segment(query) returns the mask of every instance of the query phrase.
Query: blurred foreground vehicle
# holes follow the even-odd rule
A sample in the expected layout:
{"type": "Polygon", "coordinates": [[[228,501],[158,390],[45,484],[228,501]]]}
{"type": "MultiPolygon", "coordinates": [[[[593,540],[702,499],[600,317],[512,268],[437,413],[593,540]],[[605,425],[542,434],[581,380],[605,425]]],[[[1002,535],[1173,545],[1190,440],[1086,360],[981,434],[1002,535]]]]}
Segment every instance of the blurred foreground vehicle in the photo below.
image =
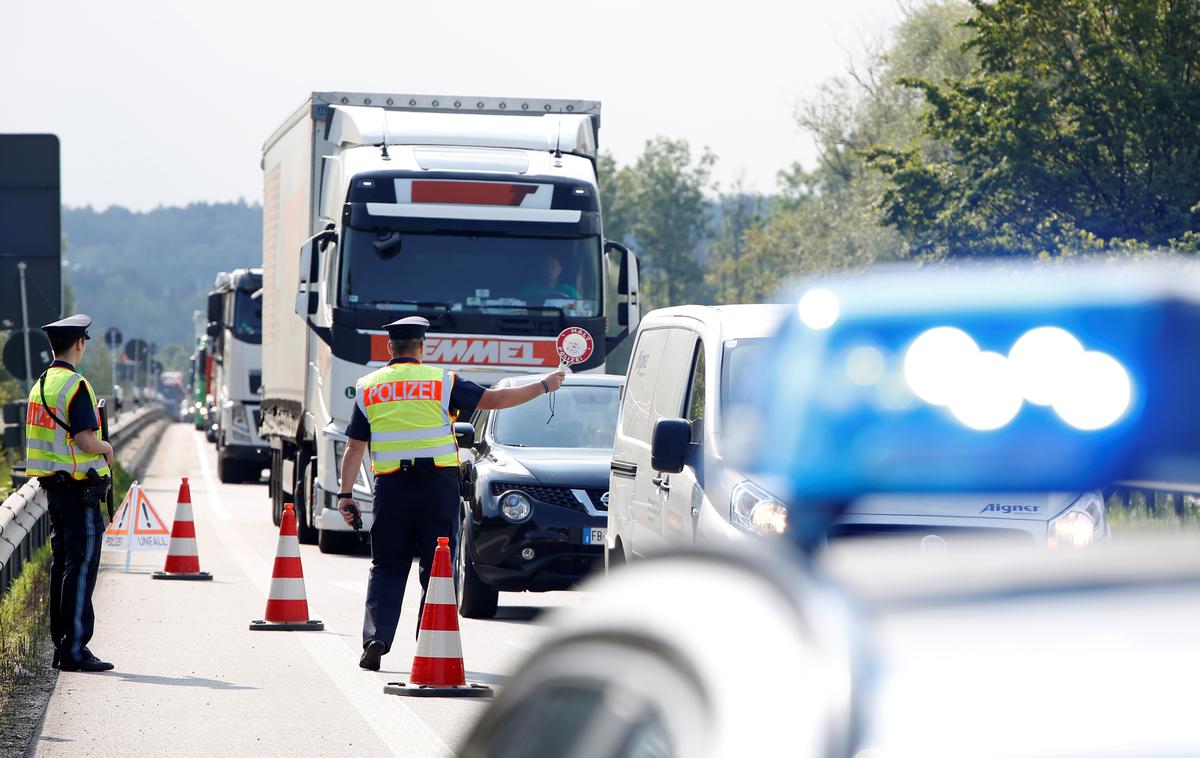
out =
{"type": "Polygon", "coordinates": [[[633,564],[590,586],[589,604],[557,617],[558,625],[491,706],[462,750],[464,756],[885,756],[1194,755],[1200,753],[1200,724],[1191,716],[1190,694],[1200,670],[1200,541],[1175,536],[1120,541],[1088,551],[1015,551],[991,542],[889,546],[881,542],[825,544],[827,531],[852,504],[866,497],[980,492],[1093,491],[1118,478],[1194,482],[1200,460],[1200,407],[1190,399],[1200,375],[1200,277],[1190,268],[1147,261],[1135,266],[902,270],[833,280],[805,291],[758,370],[759,381],[736,410],[747,470],[778,483],[784,537],[717,551],[676,553],[633,564]],[[856,382],[845,358],[864,348],[878,352],[871,381],[856,382]]]}
{"type": "MultiPolygon", "coordinates": [[[[667,549],[694,545],[720,546],[754,536],[776,535],[787,527],[787,507],[779,496],[780,486],[773,478],[750,474],[739,453],[749,441],[738,436],[739,398],[764,385],[758,368],[775,348],[771,338],[793,307],[767,304],[714,307],[686,306],[655,310],[641,320],[631,356],[628,384],[623,394],[611,465],[606,562],[608,568],[667,549]]],[[[1098,492],[1042,493],[981,493],[908,496],[881,495],[855,500],[829,528],[826,537],[907,537],[913,544],[946,543],[986,535],[1020,546],[1083,547],[1105,539],[1108,533],[1102,496],[1098,492]]],[[[844,390],[873,389],[884,402],[912,402],[903,386],[870,387],[883,380],[884,354],[873,345],[860,345],[833,359],[845,374],[829,378],[844,390]]],[[[779,422],[768,416],[761,431],[768,439],[775,436],[779,422]]]]}
{"type": "MultiPolygon", "coordinates": [[[[602,563],[608,504],[608,470],[622,377],[606,375],[569,375],[555,396],[553,413],[548,399],[504,410],[477,412],[473,425],[458,424],[461,445],[470,449],[462,466],[464,501],[462,529],[457,545],[458,602],[462,616],[487,619],[495,615],[499,591],[543,591],[568,589],[602,563]]],[[[533,380],[507,378],[494,385],[500,389],[533,380]]]]}

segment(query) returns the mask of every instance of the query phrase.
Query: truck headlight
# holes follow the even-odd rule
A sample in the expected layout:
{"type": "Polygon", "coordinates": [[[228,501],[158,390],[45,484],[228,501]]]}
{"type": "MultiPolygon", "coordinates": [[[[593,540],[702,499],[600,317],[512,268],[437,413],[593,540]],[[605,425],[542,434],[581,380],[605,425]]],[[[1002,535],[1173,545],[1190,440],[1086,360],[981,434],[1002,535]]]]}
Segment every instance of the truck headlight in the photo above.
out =
{"type": "Polygon", "coordinates": [[[239,403],[234,403],[232,407],[232,419],[234,426],[248,431],[249,427],[245,407],[239,403]]]}
{"type": "Polygon", "coordinates": [[[532,510],[531,502],[523,492],[509,490],[503,493],[499,499],[500,510],[503,517],[510,522],[517,523],[524,521],[529,518],[532,510]]]}
{"type": "Polygon", "coordinates": [[[775,497],[750,481],[744,481],[734,486],[731,497],[731,520],[734,525],[749,533],[759,535],[782,534],[787,530],[788,507],[775,497]]]}
{"type": "Polygon", "coordinates": [[[1069,508],[1048,523],[1047,546],[1051,548],[1077,548],[1086,547],[1106,535],[1107,529],[1103,500],[1100,494],[1095,492],[1088,492],[1080,496],[1069,508]]]}

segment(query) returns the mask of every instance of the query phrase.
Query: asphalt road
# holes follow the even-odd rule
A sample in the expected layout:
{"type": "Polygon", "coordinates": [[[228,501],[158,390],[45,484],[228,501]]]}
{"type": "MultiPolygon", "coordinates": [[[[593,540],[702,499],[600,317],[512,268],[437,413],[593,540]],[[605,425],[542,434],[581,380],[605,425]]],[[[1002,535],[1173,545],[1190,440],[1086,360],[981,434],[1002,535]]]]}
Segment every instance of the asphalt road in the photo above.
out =
{"type": "MultiPolygon", "coordinates": [[[[189,476],[202,569],[214,574],[214,582],[153,582],[148,574],[161,568],[165,552],[133,553],[131,572],[123,572],[124,553],[105,552],[96,592],[97,626],[91,649],[116,665],[116,671],[99,674],[61,673],[33,752],[37,756],[284,755],[359,756],[363,755],[450,756],[487,704],[485,700],[404,698],[382,694],[386,682],[407,679],[416,643],[407,631],[415,628],[419,586],[412,570],[398,639],[378,674],[357,668],[368,558],[322,555],[314,545],[301,548],[311,616],[325,622],[325,632],[260,632],[248,630],[249,622],[263,615],[279,531],[271,522],[266,485],[224,485],[217,482],[214,448],[187,424],[170,424],[142,482],[157,512],[170,524],[181,476],[189,476]]],[[[578,592],[503,595],[497,620],[460,620],[468,679],[500,686],[545,630],[544,609],[583,602],[578,592]]]]}

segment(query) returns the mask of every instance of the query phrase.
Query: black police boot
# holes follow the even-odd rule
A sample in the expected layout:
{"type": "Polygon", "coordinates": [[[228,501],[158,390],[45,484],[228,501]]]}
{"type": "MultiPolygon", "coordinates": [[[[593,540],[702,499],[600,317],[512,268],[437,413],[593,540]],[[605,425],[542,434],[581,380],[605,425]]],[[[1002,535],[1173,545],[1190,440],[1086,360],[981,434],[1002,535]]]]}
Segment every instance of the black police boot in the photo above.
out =
{"type": "Polygon", "coordinates": [[[57,648],[54,651],[52,659],[52,669],[60,669],[60,654],[57,648]]]}
{"type": "Polygon", "coordinates": [[[99,672],[111,670],[115,667],[112,663],[103,661],[97,658],[91,658],[91,659],[75,662],[60,661],[59,667],[60,671],[75,672],[99,672]]]}
{"type": "Polygon", "coordinates": [[[381,659],[385,652],[385,647],[383,643],[375,640],[370,640],[366,645],[359,663],[360,668],[372,671],[378,671],[381,663],[381,659]]]}

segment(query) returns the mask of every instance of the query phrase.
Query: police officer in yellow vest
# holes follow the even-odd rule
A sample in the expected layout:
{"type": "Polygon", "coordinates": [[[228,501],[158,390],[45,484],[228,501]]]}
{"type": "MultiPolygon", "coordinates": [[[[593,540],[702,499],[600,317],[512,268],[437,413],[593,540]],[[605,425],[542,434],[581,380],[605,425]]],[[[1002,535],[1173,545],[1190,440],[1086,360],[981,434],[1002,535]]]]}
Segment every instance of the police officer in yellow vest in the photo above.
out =
{"type": "Polygon", "coordinates": [[[452,428],[454,420],[472,415],[476,409],[490,410],[516,406],[559,388],[565,375],[558,370],[531,384],[499,391],[459,378],[452,372],[422,364],[424,336],[430,322],[414,315],[388,324],[390,363],[357,382],[356,405],[347,433],[349,440],[342,464],[339,509],[348,524],[354,523],[355,511],[350,491],[369,443],[373,471],[375,476],[374,521],[371,530],[372,566],[369,574],[360,667],[378,671],[381,657],[391,649],[413,555],[419,555],[419,577],[422,588],[422,608],[438,536],[456,541],[459,521],[459,482],[458,451],[452,428]]]}
{"type": "Polygon", "coordinates": [[[51,553],[50,629],[55,648],[54,665],[62,671],[106,671],[114,666],[97,658],[86,648],[95,628],[92,595],[96,581],[104,523],[99,507],[110,484],[111,444],[99,438],[97,400],[91,385],[75,369],[85,352],[91,318],[80,313],[42,327],[50,341],[56,359],[33,386],[28,400],[26,426],[26,475],[36,477],[47,495],[51,527],[51,553]]]}

